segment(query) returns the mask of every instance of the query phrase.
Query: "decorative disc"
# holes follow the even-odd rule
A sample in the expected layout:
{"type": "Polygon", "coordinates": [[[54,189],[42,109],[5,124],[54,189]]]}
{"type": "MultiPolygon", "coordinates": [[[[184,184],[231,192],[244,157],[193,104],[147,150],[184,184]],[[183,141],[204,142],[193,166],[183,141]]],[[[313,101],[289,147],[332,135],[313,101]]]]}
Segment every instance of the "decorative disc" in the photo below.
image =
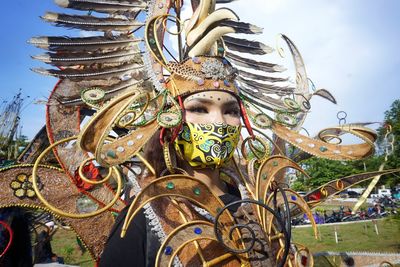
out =
{"type": "Polygon", "coordinates": [[[163,127],[166,128],[172,128],[177,126],[181,123],[182,117],[181,113],[179,112],[166,111],[164,112],[160,112],[157,117],[158,124],[163,127]]]}
{"type": "Polygon", "coordinates": [[[264,129],[270,128],[272,124],[272,119],[267,115],[262,113],[255,115],[253,123],[258,127],[264,129]]]}
{"type": "Polygon", "coordinates": [[[91,87],[93,88],[89,88],[82,90],[81,95],[82,100],[86,103],[91,104],[96,104],[103,100],[105,96],[105,92],[101,89],[97,87],[91,87]]]}
{"type": "Polygon", "coordinates": [[[297,124],[297,120],[293,115],[286,113],[277,113],[276,116],[277,121],[285,125],[290,126],[295,126],[297,124]]]}
{"type": "Polygon", "coordinates": [[[288,107],[290,110],[288,111],[292,112],[296,112],[300,110],[300,105],[294,100],[290,98],[285,98],[284,97],[283,102],[287,108],[288,107]]]}

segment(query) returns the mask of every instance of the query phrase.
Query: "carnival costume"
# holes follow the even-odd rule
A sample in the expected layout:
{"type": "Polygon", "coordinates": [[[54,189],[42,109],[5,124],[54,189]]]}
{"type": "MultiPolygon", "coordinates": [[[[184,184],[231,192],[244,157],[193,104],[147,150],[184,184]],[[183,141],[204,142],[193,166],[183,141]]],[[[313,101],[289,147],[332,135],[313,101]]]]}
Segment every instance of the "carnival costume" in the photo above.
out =
{"type": "MultiPolygon", "coordinates": [[[[45,209],[63,218],[76,232],[89,249],[94,259],[99,259],[113,222],[111,211],[119,212],[127,205],[119,196],[126,185],[133,187],[135,194],[123,224],[122,238],[136,216],[142,211],[161,245],[156,257],[156,266],[211,266],[215,265],[232,266],[312,266],[313,260],[310,250],[291,239],[290,217],[305,213],[310,219],[317,237],[315,223],[310,209],[328,197],[378,174],[387,174],[396,170],[388,170],[352,176],[333,181],[309,193],[303,198],[288,187],[283,170],[294,169],[309,177],[296,162],[311,156],[337,160],[352,160],[364,158],[373,154],[376,134],[362,124],[341,125],[321,131],[316,139],[300,134],[301,127],[311,106],[309,100],[316,94],[336,104],[335,98],[325,89],[311,91],[303,61],[297,48],[288,37],[281,35],[293,57],[296,73],[295,84],[284,76],[285,68],[280,65],[253,59],[276,51],[272,48],[259,42],[231,36],[227,34],[258,34],[262,32],[259,27],[239,21],[238,16],[228,8],[216,8],[216,4],[232,2],[219,0],[192,0],[190,4],[194,14],[185,22],[180,19],[183,1],[151,0],[147,1],[119,0],[54,0],[60,6],[88,12],[84,15],[69,15],[48,12],[41,18],[56,25],[87,31],[101,31],[102,35],[86,37],[35,37],[29,43],[50,51],[34,58],[57,67],[56,69],[33,69],[38,73],[54,76],[60,79],[49,98],[46,123],[50,146],[35,157],[35,143],[28,147],[21,162],[35,163],[2,170],[2,176],[16,177],[11,183],[1,179],[1,188],[6,188],[4,204],[45,209]],[[183,98],[206,91],[221,91],[230,93],[239,101],[243,126],[237,127],[221,124],[191,124],[183,121],[183,98]],[[177,161],[185,159],[194,168],[212,167],[220,170],[222,179],[240,191],[240,201],[225,205],[202,181],[190,176],[177,166],[177,161]],[[159,136],[166,168],[160,176],[143,155],[143,148],[155,133],[159,136]],[[341,145],[341,136],[345,134],[351,134],[361,140],[358,144],[341,145]],[[170,52],[171,44],[167,42],[167,36],[177,36],[178,56],[170,52]],[[48,162],[50,151],[54,154],[61,168],[39,165],[48,162]],[[89,199],[98,206],[94,211],[82,210],[80,203],[89,199]],[[285,143],[295,148],[290,158],[285,143]],[[233,204],[239,206],[235,213],[227,211],[233,204]],[[175,25],[177,30],[171,31],[171,24],[175,25]]],[[[282,55],[282,48],[276,50],[282,55]]]]}

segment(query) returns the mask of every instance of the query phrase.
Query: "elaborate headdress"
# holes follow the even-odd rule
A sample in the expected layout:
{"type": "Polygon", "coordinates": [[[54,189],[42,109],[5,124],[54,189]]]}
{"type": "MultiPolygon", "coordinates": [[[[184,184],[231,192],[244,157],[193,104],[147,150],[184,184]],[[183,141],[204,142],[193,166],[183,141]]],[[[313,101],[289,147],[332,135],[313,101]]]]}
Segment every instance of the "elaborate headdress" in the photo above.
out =
{"type": "MultiPolygon", "coordinates": [[[[169,195],[172,205],[179,207],[177,197],[187,199],[207,217],[211,217],[214,222],[199,220],[189,222],[184,210],[178,209],[184,223],[175,229],[168,228],[167,235],[160,230],[159,236],[163,243],[158,256],[157,265],[169,265],[183,248],[182,244],[196,243],[196,253],[202,254],[201,240],[219,240],[225,249],[223,253],[201,261],[217,263],[234,256],[241,264],[249,265],[252,256],[261,261],[254,243],[270,248],[270,265],[283,265],[287,261],[301,262],[301,255],[309,258],[308,265],[313,258],[307,249],[299,245],[290,246],[290,215],[306,213],[315,226],[310,209],[324,199],[354,184],[377,175],[372,173],[344,178],[322,187],[303,198],[287,187],[281,170],[289,168],[305,173],[298,164],[286,156],[285,141],[297,148],[292,158],[303,159],[312,155],[335,160],[349,160],[367,157],[374,152],[375,133],[361,124],[342,125],[321,131],[316,139],[298,133],[311,106],[309,100],[315,94],[335,103],[335,99],[326,89],[311,91],[302,58],[298,50],[288,37],[281,35],[293,57],[296,72],[294,83],[284,76],[285,67],[253,58],[276,51],[263,43],[234,37],[227,34],[258,34],[262,31],[259,27],[240,21],[234,12],[226,8],[216,8],[216,4],[232,2],[224,0],[191,0],[193,13],[189,20],[183,22],[180,18],[183,1],[151,0],[147,1],[97,0],[54,0],[60,6],[88,12],[87,15],[47,13],[41,18],[56,25],[86,31],[101,31],[102,35],[86,37],[35,37],[29,43],[50,52],[33,57],[58,68],[33,70],[39,73],[60,78],[48,100],[46,126],[51,145],[36,160],[32,172],[32,188],[38,198],[34,200],[60,216],[83,219],[111,208],[118,211],[124,205],[118,198],[122,184],[113,192],[108,185],[91,187],[119,177],[120,168],[124,168],[137,194],[128,214],[125,228],[140,209],[150,202],[169,195]],[[248,175],[235,176],[230,169],[223,170],[249,198],[233,219],[221,202],[202,181],[185,175],[172,175],[159,178],[145,186],[135,179],[135,172],[131,167],[141,160],[152,173],[152,168],[141,154],[141,149],[160,128],[176,135],[182,121],[182,96],[206,90],[221,90],[235,95],[240,101],[243,120],[250,136],[242,141],[240,158],[234,161],[238,173],[242,174],[240,166],[246,163],[248,175]],[[102,208],[87,215],[78,213],[76,208],[66,208],[66,213],[47,201],[57,199],[46,188],[67,187],[77,185],[71,194],[83,193],[98,203],[102,208]],[[67,183],[52,184],[48,168],[38,165],[52,149],[65,173],[61,177],[58,168],[53,175],[67,179],[67,183]],[[166,35],[177,35],[178,59],[170,52],[171,45],[166,42],[166,35]],[[351,134],[362,140],[359,144],[340,145],[342,134],[351,134]],[[90,175],[94,180],[86,176],[99,168],[88,162],[93,160],[110,171],[106,176],[90,175]],[[178,31],[172,32],[169,27],[172,20],[178,31]],[[257,226],[250,226],[252,221],[258,221],[257,226]],[[276,211],[283,206],[283,215],[276,211]],[[92,12],[108,14],[96,16],[92,12]],[[38,186],[39,176],[43,187],[38,186]],[[297,206],[294,211],[289,205],[297,206]]],[[[97,259],[103,244],[93,237],[93,233],[86,240],[97,259]]],[[[85,233],[95,228],[86,227],[75,231],[85,233]]],[[[152,208],[147,208],[146,214],[152,214],[152,208]]]]}

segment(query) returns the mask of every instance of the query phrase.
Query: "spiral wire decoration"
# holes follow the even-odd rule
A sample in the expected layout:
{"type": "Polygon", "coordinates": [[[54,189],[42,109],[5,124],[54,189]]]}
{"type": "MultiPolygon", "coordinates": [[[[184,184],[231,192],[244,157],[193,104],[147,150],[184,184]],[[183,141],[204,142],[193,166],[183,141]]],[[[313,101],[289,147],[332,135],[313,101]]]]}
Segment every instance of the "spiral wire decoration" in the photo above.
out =
{"type": "Polygon", "coordinates": [[[222,238],[220,229],[218,228],[219,224],[219,218],[224,211],[230,207],[241,204],[245,204],[248,203],[257,205],[262,207],[272,214],[276,219],[280,227],[280,230],[284,237],[284,251],[281,262],[276,266],[283,267],[286,262],[288,256],[290,244],[290,236],[287,231],[285,224],[281,217],[275,210],[261,202],[254,200],[248,199],[241,200],[235,201],[223,207],[217,214],[215,218],[214,227],[214,232],[217,239],[223,247],[224,247],[230,252],[234,254],[240,254],[249,252],[253,247],[256,241],[256,236],[253,230],[249,225],[251,223],[245,224],[236,224],[232,226],[229,232],[229,238],[232,239],[232,234],[234,230],[247,229],[251,236],[251,243],[247,248],[240,250],[233,249],[225,244],[222,238]]]}
{"type": "MultiPolygon", "coordinates": [[[[80,219],[85,218],[91,217],[97,215],[110,209],[116,202],[119,198],[119,194],[115,194],[115,195],[111,202],[100,209],[86,214],[80,214],[65,212],[55,207],[46,200],[40,191],[41,191],[38,185],[38,177],[37,173],[40,162],[53,148],[61,144],[69,142],[78,138],[76,136],[72,136],[58,141],[54,143],[48,147],[40,154],[35,163],[32,170],[32,180],[33,188],[38,198],[48,209],[57,214],[64,217],[80,219]]],[[[117,182],[117,188],[116,192],[121,192],[122,186],[122,178],[120,173],[116,167],[111,167],[111,172],[113,171],[115,173],[117,182]]],[[[97,184],[106,180],[110,179],[110,175],[101,181],[88,180],[85,176],[80,177],[86,182],[93,184],[97,184]]],[[[82,164],[84,164],[89,160],[93,159],[89,159],[82,164]]]]}

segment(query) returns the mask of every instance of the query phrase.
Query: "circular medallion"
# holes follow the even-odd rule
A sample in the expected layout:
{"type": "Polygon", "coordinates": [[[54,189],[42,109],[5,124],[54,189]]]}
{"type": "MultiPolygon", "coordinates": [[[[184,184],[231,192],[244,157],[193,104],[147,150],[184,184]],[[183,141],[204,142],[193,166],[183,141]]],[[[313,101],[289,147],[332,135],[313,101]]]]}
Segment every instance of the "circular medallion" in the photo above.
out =
{"type": "Polygon", "coordinates": [[[92,88],[87,88],[82,90],[81,93],[81,97],[84,102],[88,104],[96,104],[100,102],[104,99],[105,95],[105,91],[98,87],[90,87],[92,88]]]}
{"type": "Polygon", "coordinates": [[[283,112],[278,112],[276,115],[276,119],[278,122],[287,126],[296,126],[297,122],[297,119],[293,115],[283,112]]]}
{"type": "Polygon", "coordinates": [[[283,102],[287,108],[288,108],[290,112],[296,112],[301,110],[299,109],[301,109],[299,104],[294,100],[290,98],[285,98],[284,97],[283,102]]]}
{"type": "Polygon", "coordinates": [[[181,123],[182,117],[182,116],[181,112],[169,111],[164,111],[159,113],[158,112],[157,118],[158,124],[163,127],[166,128],[173,128],[177,126],[181,123]]]}
{"type": "Polygon", "coordinates": [[[262,113],[255,115],[253,122],[257,127],[264,129],[270,128],[272,124],[272,119],[267,115],[263,113],[262,113]]]}

